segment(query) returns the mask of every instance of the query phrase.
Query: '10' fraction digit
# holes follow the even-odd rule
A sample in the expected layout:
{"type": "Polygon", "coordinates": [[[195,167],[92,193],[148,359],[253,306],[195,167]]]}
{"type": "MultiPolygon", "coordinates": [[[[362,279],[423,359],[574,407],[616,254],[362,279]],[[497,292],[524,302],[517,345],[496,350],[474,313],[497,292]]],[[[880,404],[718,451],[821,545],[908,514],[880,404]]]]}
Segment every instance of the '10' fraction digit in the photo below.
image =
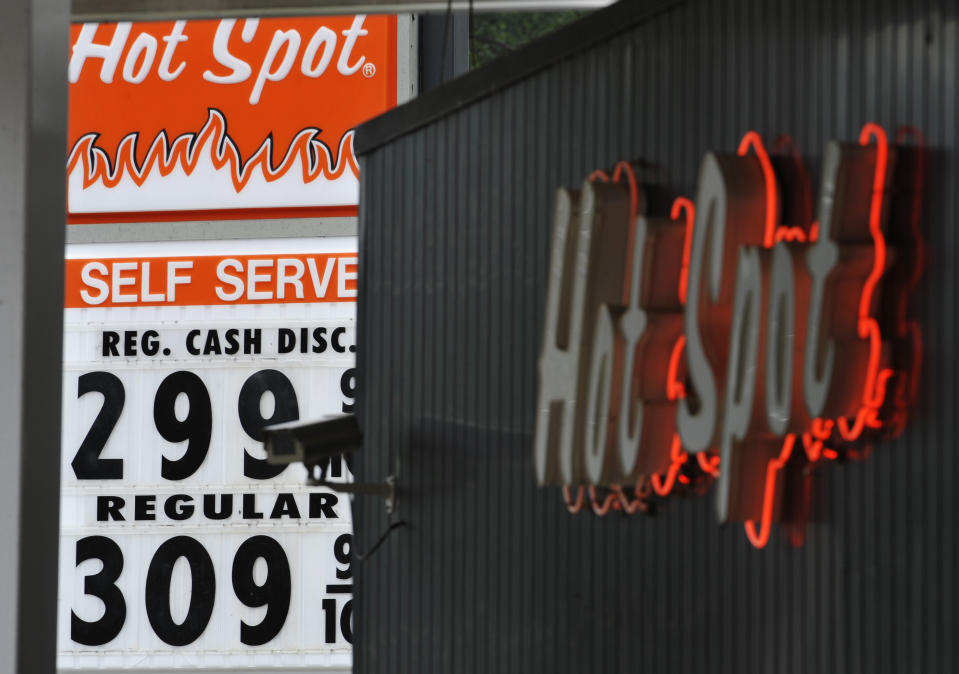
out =
{"type": "MultiPolygon", "coordinates": [[[[352,599],[347,599],[339,610],[339,617],[337,621],[338,607],[337,595],[343,594],[352,596],[352,582],[349,583],[331,583],[326,586],[326,594],[335,596],[326,597],[322,600],[321,604],[324,615],[325,629],[325,643],[332,644],[336,642],[337,625],[345,641],[352,644],[352,599]]],[[[341,580],[352,580],[351,558],[352,534],[343,534],[336,539],[333,548],[334,556],[338,564],[346,568],[336,568],[336,579],[341,580]]]]}

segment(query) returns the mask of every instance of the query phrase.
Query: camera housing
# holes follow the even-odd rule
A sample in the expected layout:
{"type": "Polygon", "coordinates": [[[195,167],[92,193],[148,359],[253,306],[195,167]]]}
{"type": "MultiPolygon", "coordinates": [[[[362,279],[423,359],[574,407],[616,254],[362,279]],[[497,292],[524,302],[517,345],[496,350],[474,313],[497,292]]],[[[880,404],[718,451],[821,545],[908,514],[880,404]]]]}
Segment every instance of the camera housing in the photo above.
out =
{"type": "Polygon", "coordinates": [[[279,465],[302,462],[309,467],[338,456],[355,452],[361,448],[363,436],[354,415],[336,415],[312,422],[303,422],[297,421],[269,426],[264,429],[264,447],[266,451],[268,463],[279,465]]]}
{"type": "Polygon", "coordinates": [[[325,479],[325,469],[331,459],[358,451],[362,446],[363,437],[355,415],[336,415],[312,422],[295,421],[266,427],[264,431],[264,443],[268,463],[279,465],[302,462],[308,470],[307,482],[312,486],[323,486],[337,492],[380,496],[384,499],[387,513],[392,514],[396,506],[395,476],[389,474],[382,483],[352,483],[330,482],[325,479]]]}

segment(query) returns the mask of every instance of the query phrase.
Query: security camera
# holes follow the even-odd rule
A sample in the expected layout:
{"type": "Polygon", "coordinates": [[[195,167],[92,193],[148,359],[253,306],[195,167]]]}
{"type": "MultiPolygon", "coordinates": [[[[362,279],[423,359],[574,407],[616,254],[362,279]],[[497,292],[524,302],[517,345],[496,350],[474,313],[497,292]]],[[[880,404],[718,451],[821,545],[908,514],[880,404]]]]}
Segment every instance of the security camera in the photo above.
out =
{"type": "Polygon", "coordinates": [[[264,445],[267,455],[267,462],[273,464],[304,463],[308,473],[307,484],[313,486],[324,486],[334,491],[352,494],[365,494],[383,497],[387,513],[392,514],[396,506],[396,481],[393,475],[386,476],[383,482],[367,483],[344,483],[327,481],[325,476],[326,468],[333,458],[360,450],[362,444],[362,433],[354,415],[330,416],[319,421],[305,423],[297,421],[274,425],[264,428],[264,445]]]}
{"type": "Polygon", "coordinates": [[[354,415],[339,415],[312,422],[291,422],[269,426],[264,429],[264,444],[268,463],[280,465],[301,462],[309,466],[314,465],[338,456],[351,453],[360,449],[362,444],[362,433],[354,415]]]}

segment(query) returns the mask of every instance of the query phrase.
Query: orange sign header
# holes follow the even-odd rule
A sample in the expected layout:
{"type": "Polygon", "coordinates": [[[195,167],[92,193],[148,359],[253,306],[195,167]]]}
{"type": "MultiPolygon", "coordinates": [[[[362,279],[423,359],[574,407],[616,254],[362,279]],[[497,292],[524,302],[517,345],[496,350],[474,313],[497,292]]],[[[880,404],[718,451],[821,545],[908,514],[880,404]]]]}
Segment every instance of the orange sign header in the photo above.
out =
{"type": "Polygon", "coordinates": [[[70,308],[150,306],[196,306],[278,303],[323,302],[356,302],[357,257],[355,253],[329,254],[287,254],[87,259],[67,259],[66,264],[65,307],[70,308]]]}
{"type": "Polygon", "coordinates": [[[359,15],[348,17],[217,20],[73,25],[71,32],[69,146],[69,209],[71,214],[257,208],[355,207],[357,200],[357,166],[352,150],[352,127],[396,104],[396,17],[359,15]]]}

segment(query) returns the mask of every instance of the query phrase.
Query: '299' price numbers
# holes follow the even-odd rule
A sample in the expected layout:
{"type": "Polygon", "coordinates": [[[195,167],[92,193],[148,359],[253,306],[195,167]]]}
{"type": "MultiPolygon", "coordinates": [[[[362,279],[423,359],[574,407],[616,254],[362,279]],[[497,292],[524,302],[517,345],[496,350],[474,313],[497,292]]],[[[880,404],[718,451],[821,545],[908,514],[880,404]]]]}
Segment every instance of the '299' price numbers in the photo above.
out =
{"type": "MultiPolygon", "coordinates": [[[[213,425],[213,415],[210,395],[202,379],[195,373],[183,370],[174,372],[163,379],[156,392],[153,405],[153,420],[159,436],[171,443],[187,443],[185,452],[177,460],[161,456],[161,477],[177,482],[193,475],[203,463],[209,450],[213,425]],[[184,415],[177,412],[177,400],[184,396],[189,404],[184,415]]],[[[103,403],[71,463],[75,477],[82,480],[123,479],[123,459],[100,457],[124,409],[126,394],[123,382],[114,374],[102,370],[82,374],[78,380],[78,398],[94,392],[103,395],[103,403]]],[[[245,380],[239,392],[237,408],[238,421],[246,435],[258,442],[263,442],[263,428],[270,425],[298,420],[300,416],[296,393],[290,379],[279,370],[265,369],[254,373],[245,380]],[[261,411],[261,399],[268,394],[273,398],[273,413],[265,418],[261,411]]],[[[263,481],[278,476],[287,466],[268,464],[265,459],[256,458],[244,449],[243,476],[263,481]]],[[[355,367],[344,371],[340,379],[340,390],[345,400],[340,404],[342,412],[353,412],[356,389],[355,367]]]]}

